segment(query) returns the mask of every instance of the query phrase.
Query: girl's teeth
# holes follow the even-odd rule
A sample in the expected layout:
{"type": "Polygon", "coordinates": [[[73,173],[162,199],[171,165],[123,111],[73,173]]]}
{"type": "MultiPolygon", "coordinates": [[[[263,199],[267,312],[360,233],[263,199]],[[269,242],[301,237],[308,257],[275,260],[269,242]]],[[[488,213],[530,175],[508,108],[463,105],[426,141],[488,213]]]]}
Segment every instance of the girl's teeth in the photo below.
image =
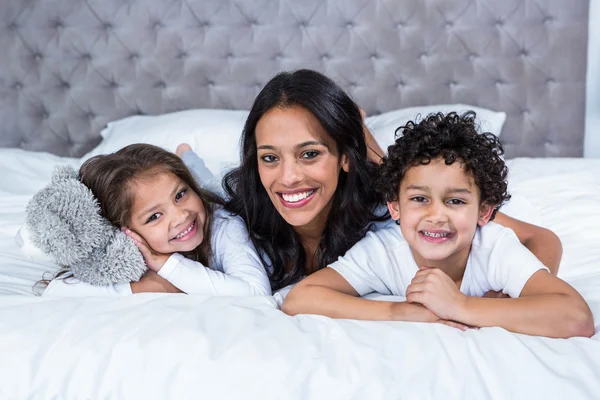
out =
{"type": "Polygon", "coordinates": [[[314,191],[315,190],[313,190],[301,193],[289,194],[282,194],[283,199],[287,202],[294,203],[304,199],[311,195],[314,191]]]}
{"type": "Polygon", "coordinates": [[[192,223],[185,231],[176,236],[176,239],[178,239],[184,236],[189,233],[192,229],[194,225],[194,223],[192,223]]]}

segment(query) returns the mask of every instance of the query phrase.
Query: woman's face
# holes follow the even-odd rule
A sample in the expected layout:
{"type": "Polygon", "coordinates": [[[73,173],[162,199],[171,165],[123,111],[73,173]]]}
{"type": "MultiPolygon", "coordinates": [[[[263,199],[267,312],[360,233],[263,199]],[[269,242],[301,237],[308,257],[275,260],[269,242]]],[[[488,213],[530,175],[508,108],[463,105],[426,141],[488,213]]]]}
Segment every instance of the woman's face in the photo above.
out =
{"type": "Polygon", "coordinates": [[[296,228],[323,227],[329,213],[334,194],[337,188],[340,169],[348,170],[347,158],[338,154],[335,141],[330,137],[313,114],[300,106],[282,108],[274,108],[263,115],[256,127],[256,139],[258,162],[258,170],[262,184],[277,210],[287,223],[296,228]]]}

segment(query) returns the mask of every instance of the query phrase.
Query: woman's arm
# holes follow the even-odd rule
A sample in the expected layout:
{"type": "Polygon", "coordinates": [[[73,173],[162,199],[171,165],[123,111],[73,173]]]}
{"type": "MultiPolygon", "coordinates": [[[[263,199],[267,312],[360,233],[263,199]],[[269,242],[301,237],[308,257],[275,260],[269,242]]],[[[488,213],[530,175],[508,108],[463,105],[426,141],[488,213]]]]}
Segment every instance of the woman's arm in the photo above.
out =
{"type": "Polygon", "coordinates": [[[381,148],[364,122],[366,115],[365,111],[361,107],[360,111],[363,122],[363,129],[365,140],[367,147],[367,154],[369,159],[378,164],[381,164],[385,153],[381,148]]]}
{"type": "Polygon", "coordinates": [[[499,211],[493,221],[513,230],[521,243],[539,259],[550,271],[555,277],[558,271],[562,255],[562,245],[558,236],[551,231],[510,217],[500,212],[499,211]]]}
{"type": "Polygon", "coordinates": [[[298,283],[289,293],[286,297],[281,308],[287,315],[308,314],[316,314],[336,318],[364,320],[409,321],[420,322],[440,322],[464,330],[468,328],[464,325],[442,320],[423,306],[406,302],[396,302],[378,301],[359,298],[356,291],[338,272],[331,268],[324,268],[310,275],[298,283]]]}
{"type": "Polygon", "coordinates": [[[520,297],[502,299],[471,297],[461,293],[455,283],[442,270],[431,268],[421,268],[407,289],[407,301],[422,304],[441,318],[453,320],[466,325],[482,327],[499,326],[512,332],[558,338],[567,338],[575,336],[591,337],[594,333],[593,317],[589,308],[579,293],[568,284],[544,270],[537,271],[529,279],[523,288],[520,297]]]}

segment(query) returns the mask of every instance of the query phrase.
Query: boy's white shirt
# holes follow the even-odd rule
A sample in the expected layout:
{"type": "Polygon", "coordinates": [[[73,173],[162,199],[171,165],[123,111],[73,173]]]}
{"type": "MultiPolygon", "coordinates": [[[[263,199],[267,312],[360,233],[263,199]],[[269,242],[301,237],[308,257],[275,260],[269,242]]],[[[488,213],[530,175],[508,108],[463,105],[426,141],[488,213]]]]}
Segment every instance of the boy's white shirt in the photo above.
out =
{"type": "MultiPolygon", "coordinates": [[[[465,295],[480,297],[490,290],[501,291],[513,298],[518,297],[530,277],[540,269],[548,270],[528,249],[521,244],[513,231],[498,224],[492,222],[477,228],[472,244],[460,290],[465,295]]],[[[362,296],[372,292],[405,297],[407,288],[418,271],[418,267],[412,255],[409,245],[403,237],[399,226],[393,224],[368,234],[343,256],[329,266],[335,270],[362,296]]]]}
{"type": "MultiPolygon", "coordinates": [[[[177,253],[172,255],[157,273],[184,292],[190,294],[223,295],[237,296],[250,295],[271,295],[271,289],[267,273],[254,246],[249,238],[245,224],[240,217],[228,215],[221,207],[214,211],[211,233],[211,242],[212,252],[208,268],[177,253]]],[[[103,286],[93,286],[73,278],[52,280],[41,296],[68,297],[101,296],[115,296],[132,294],[130,284],[118,284],[103,286]]]]}

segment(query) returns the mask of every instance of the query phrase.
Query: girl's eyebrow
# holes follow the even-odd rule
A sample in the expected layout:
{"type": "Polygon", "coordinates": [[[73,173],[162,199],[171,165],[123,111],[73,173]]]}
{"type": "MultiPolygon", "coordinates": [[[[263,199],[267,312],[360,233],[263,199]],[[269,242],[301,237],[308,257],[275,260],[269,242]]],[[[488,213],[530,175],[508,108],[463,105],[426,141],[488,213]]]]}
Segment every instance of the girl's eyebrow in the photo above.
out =
{"type": "MultiPolygon", "coordinates": [[[[144,218],[147,214],[152,213],[158,208],[161,206],[161,203],[152,206],[139,213],[139,219],[144,219],[144,218]]],[[[184,186],[180,183],[182,182],[177,182],[174,186],[174,188],[171,192],[170,197],[173,197],[178,191],[180,186],[184,186]]]]}

